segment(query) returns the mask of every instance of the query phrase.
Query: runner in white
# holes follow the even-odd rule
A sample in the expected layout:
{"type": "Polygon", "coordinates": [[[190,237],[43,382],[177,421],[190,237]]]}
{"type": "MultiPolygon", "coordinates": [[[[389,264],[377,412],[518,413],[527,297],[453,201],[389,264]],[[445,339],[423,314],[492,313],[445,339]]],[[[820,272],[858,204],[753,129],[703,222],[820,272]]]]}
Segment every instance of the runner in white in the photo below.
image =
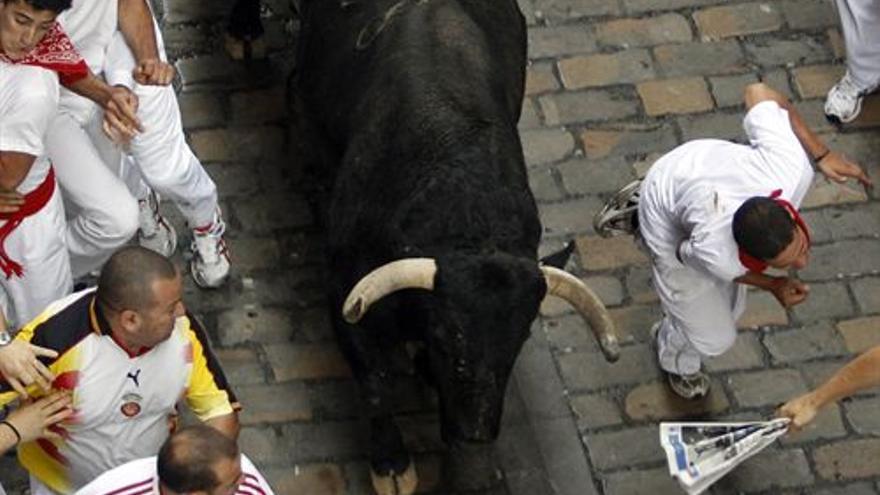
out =
{"type": "Polygon", "coordinates": [[[72,287],[69,260],[63,237],[65,226],[63,209],[51,164],[45,153],[44,135],[57,110],[59,90],[59,72],[68,82],[88,76],[87,68],[55,21],[57,14],[71,4],[69,0],[5,0],[0,3],[0,166],[0,194],[3,205],[0,211],[0,307],[0,330],[14,330],[38,314],[48,303],[68,293],[72,287]],[[35,36],[31,29],[34,25],[38,27],[35,36]]]}
{"type": "MultiPolygon", "coordinates": [[[[752,84],[745,91],[745,101],[748,112],[743,123],[751,144],[745,145],[710,139],[687,142],[660,158],[647,173],[638,195],[638,230],[651,256],[654,286],[660,298],[665,315],[655,328],[660,366],[666,371],[671,388],[685,399],[707,395],[710,382],[701,365],[703,357],[720,355],[732,347],[736,337],[736,321],[745,309],[746,284],[768,290],[786,307],[804,302],[810,289],[796,278],[764,275],[766,267],[799,269],[807,264],[810,244],[809,231],[796,211],[813,180],[811,157],[826,176],[839,181],[853,176],[866,184],[870,182],[859,166],[827,148],[805,124],[785,97],[763,84],[752,84]]],[[[608,214],[596,225],[599,231],[615,217],[608,214]]]]}
{"type": "Polygon", "coordinates": [[[272,489],[248,457],[241,453],[233,441],[210,427],[198,425],[185,428],[172,435],[162,447],[158,455],[133,461],[106,472],[79,490],[75,495],[174,495],[178,494],[219,495],[234,494],[245,495],[274,495],[272,489]]]}
{"type": "Polygon", "coordinates": [[[846,73],[842,78],[828,93],[825,105],[825,115],[845,123],[853,121],[860,113],[864,96],[876,90],[880,84],[880,0],[836,0],[837,9],[839,13],[846,50],[846,73]]]}
{"type": "MultiPolygon", "coordinates": [[[[223,237],[225,225],[220,216],[215,185],[185,141],[175,93],[170,84],[174,70],[166,61],[161,37],[145,0],[95,0],[77,3],[60,20],[94,72],[105,76],[111,84],[129,85],[139,99],[138,115],[143,128],[132,136],[127,149],[144,180],[160,194],[175,201],[194,232],[192,274],[197,283],[204,287],[217,287],[225,281],[229,270],[229,260],[223,237]]],[[[141,187],[129,192],[120,178],[126,165],[125,158],[115,153],[100,131],[102,117],[97,106],[73,93],[62,91],[61,110],[47,137],[66,199],[81,211],[72,224],[67,240],[75,276],[81,276],[99,267],[114,249],[125,242],[140,228],[140,243],[165,255],[174,253],[176,237],[169,225],[158,215],[158,200],[149,188],[141,187]],[[81,138],[86,135],[91,139],[91,143],[81,138]],[[70,142],[77,143],[71,151],[70,142]]]]}

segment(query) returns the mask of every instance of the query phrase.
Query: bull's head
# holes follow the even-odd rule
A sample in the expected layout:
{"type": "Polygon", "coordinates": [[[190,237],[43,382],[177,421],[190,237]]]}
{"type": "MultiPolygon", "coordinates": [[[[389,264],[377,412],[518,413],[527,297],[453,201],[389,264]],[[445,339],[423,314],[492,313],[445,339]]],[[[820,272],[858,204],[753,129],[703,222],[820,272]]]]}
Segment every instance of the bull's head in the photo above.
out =
{"type": "Polygon", "coordinates": [[[607,359],[612,362],[618,358],[619,350],[611,319],[598,297],[577,278],[559,269],[539,265],[533,260],[502,254],[490,255],[456,255],[435,260],[430,258],[415,258],[398,260],[379,267],[360,280],[350,292],[343,306],[343,317],[350,323],[355,323],[381,298],[398,290],[417,288],[433,291],[427,337],[427,349],[431,372],[439,388],[443,437],[448,442],[484,442],[494,440],[498,434],[506,385],[515,360],[529,334],[530,326],[545,295],[556,295],[570,302],[590,324],[607,359]]]}

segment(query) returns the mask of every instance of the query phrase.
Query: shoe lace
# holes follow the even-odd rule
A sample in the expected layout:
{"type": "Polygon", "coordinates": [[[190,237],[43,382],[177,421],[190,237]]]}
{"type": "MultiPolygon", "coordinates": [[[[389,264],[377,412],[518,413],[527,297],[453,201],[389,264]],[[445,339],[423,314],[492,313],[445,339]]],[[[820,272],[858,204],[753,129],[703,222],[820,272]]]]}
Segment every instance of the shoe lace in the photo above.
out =
{"type": "Polygon", "coordinates": [[[204,263],[209,264],[218,262],[223,249],[224,249],[222,237],[225,231],[225,224],[219,217],[215,217],[214,222],[209,226],[203,229],[194,229],[193,244],[198,255],[204,263]]]}
{"type": "Polygon", "coordinates": [[[147,237],[153,237],[159,232],[159,221],[158,202],[153,191],[146,198],[138,201],[139,226],[142,236],[147,237]]]}

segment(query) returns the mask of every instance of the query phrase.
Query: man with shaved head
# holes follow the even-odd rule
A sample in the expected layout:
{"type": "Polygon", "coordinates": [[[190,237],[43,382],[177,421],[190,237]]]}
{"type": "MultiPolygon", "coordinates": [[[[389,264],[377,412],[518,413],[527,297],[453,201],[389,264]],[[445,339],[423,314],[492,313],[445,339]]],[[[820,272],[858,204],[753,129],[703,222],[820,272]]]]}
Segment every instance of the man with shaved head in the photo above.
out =
{"type": "Polygon", "coordinates": [[[216,430],[201,424],[184,428],[170,436],[160,450],[158,456],[149,457],[130,462],[105,473],[78,491],[76,495],[103,495],[111,493],[117,495],[176,495],[180,494],[215,495],[239,494],[244,495],[273,495],[272,489],[247,456],[240,452],[235,442],[216,430]]]}
{"type": "MultiPolygon", "coordinates": [[[[135,246],[121,249],[110,258],[102,270],[97,288],[76,293],[55,302],[21,331],[16,338],[54,350],[60,357],[42,360],[55,375],[54,388],[71,391],[76,415],[56,425],[62,430],[59,438],[25,443],[19,447],[19,461],[31,473],[31,494],[73,493],[103,472],[133,460],[156,454],[169,434],[169,420],[179,399],[184,398],[198,419],[234,440],[238,433],[237,402],[216,359],[210,351],[206,334],[194,317],[186,312],[182,299],[181,277],[175,266],[166,258],[145,248],[135,246]]],[[[0,393],[0,405],[12,402],[15,393],[0,393]]],[[[30,387],[27,393],[38,397],[42,392],[36,387],[30,387]]]]}

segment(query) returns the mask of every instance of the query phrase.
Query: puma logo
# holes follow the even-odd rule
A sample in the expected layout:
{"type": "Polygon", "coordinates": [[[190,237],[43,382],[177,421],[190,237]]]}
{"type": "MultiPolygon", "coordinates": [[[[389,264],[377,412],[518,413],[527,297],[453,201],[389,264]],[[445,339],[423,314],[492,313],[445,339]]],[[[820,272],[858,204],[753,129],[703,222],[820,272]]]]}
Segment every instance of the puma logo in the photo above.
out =
{"type": "Polygon", "coordinates": [[[127,373],[127,378],[133,379],[132,380],[137,387],[139,387],[139,374],[141,373],[141,369],[137,369],[134,373],[131,372],[127,373]]]}

